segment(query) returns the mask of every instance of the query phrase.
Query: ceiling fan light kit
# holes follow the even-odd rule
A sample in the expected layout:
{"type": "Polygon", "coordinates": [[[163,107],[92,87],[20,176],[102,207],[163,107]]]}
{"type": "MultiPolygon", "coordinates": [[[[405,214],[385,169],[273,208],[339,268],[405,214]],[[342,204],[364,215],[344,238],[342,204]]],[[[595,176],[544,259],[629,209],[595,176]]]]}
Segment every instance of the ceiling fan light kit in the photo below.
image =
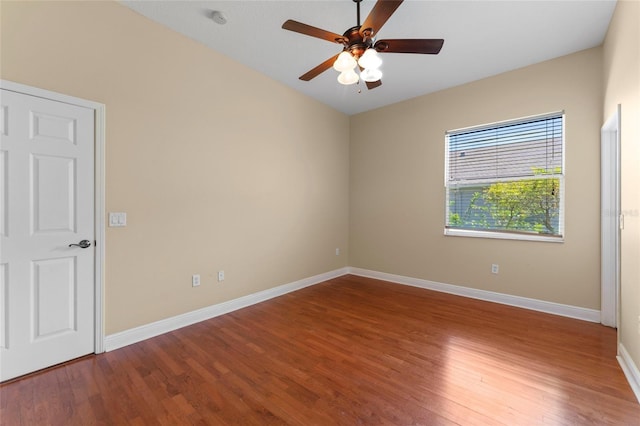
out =
{"type": "Polygon", "coordinates": [[[374,48],[370,48],[365,51],[363,55],[359,58],[358,63],[361,67],[366,68],[378,69],[382,64],[382,60],[374,48]]]}
{"type": "Polygon", "coordinates": [[[338,77],[338,82],[344,85],[349,85],[357,83],[361,79],[366,82],[372,82],[380,80],[382,73],[378,68],[382,65],[382,61],[374,48],[368,48],[358,60],[353,54],[346,50],[341,52],[333,64],[333,68],[337,71],[341,73],[338,77]],[[360,66],[361,70],[360,77],[355,71],[356,66],[360,66]]]}
{"type": "Polygon", "coordinates": [[[353,69],[341,72],[337,79],[339,83],[340,83],[344,85],[349,85],[357,83],[359,81],[359,77],[357,73],[356,73],[354,69],[353,69]]]}
{"type": "Polygon", "coordinates": [[[381,80],[382,76],[382,72],[379,69],[375,68],[367,68],[360,72],[360,77],[363,81],[368,82],[375,82],[381,80]]]}
{"type": "Polygon", "coordinates": [[[357,63],[356,59],[347,51],[344,51],[339,54],[337,59],[333,64],[334,69],[339,72],[344,72],[349,70],[353,70],[356,67],[357,63]]]}
{"type": "Polygon", "coordinates": [[[372,89],[381,85],[382,73],[379,68],[382,64],[382,60],[377,53],[439,54],[445,40],[439,39],[401,39],[375,40],[375,37],[382,27],[404,0],[378,0],[361,26],[360,21],[360,0],[353,0],[357,6],[357,26],[350,28],[341,35],[292,20],[288,20],[281,26],[284,29],[344,45],[341,53],[335,55],[301,76],[300,80],[309,81],[331,67],[341,73],[338,77],[338,82],[346,85],[355,84],[361,79],[367,83],[368,89],[372,89]],[[355,70],[358,65],[361,70],[359,77],[355,70]]]}
{"type": "Polygon", "coordinates": [[[381,79],[383,73],[378,69],[382,65],[382,61],[374,48],[368,47],[358,59],[356,56],[359,52],[355,54],[345,50],[339,54],[332,67],[341,73],[338,77],[338,82],[344,85],[349,85],[357,83],[361,79],[366,82],[374,82],[381,79]],[[356,65],[361,68],[360,77],[355,71],[356,65]]]}

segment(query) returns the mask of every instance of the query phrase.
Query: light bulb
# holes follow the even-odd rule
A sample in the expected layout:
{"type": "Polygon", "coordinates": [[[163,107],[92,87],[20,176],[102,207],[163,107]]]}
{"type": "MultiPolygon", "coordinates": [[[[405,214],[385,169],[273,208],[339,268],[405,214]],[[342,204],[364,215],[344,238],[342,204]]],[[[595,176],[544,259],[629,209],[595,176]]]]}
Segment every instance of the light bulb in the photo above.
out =
{"type": "Polygon", "coordinates": [[[348,51],[342,51],[334,63],[333,67],[336,71],[343,72],[354,69],[357,64],[355,59],[348,51]]]}
{"type": "Polygon", "coordinates": [[[343,84],[344,85],[348,85],[355,84],[359,79],[358,75],[353,69],[349,69],[351,70],[344,71],[339,75],[337,79],[339,83],[343,84]]]}
{"type": "Polygon", "coordinates": [[[379,69],[375,68],[365,68],[360,74],[361,79],[366,82],[374,82],[380,80],[382,76],[382,72],[379,69]]]}
{"type": "Polygon", "coordinates": [[[380,67],[382,63],[382,61],[376,50],[373,48],[368,48],[364,53],[359,59],[358,64],[363,68],[370,69],[376,69],[380,67]]]}

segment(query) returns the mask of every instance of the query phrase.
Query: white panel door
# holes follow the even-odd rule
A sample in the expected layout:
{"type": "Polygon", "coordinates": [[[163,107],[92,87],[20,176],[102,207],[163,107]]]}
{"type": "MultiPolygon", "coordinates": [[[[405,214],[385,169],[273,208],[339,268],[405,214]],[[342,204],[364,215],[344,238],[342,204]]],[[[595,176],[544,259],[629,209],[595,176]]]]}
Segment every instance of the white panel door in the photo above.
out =
{"type": "Polygon", "coordinates": [[[0,264],[0,382],[94,352],[94,110],[2,89],[0,99],[0,235],[1,241],[0,264]]]}

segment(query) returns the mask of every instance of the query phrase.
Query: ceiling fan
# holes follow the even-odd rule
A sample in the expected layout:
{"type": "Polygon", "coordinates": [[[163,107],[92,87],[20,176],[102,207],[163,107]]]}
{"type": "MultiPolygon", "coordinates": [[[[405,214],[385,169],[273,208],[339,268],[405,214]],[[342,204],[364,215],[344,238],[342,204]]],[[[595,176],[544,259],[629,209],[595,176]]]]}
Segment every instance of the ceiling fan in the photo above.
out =
{"type": "Polygon", "coordinates": [[[304,81],[309,81],[333,66],[340,74],[337,80],[342,84],[356,84],[361,78],[370,90],[381,85],[381,74],[379,67],[382,62],[376,53],[402,53],[425,54],[438,54],[444,44],[444,39],[398,39],[376,40],[376,36],[382,27],[404,0],[378,0],[362,25],[360,23],[360,0],[353,0],[357,5],[357,25],[348,29],[341,35],[289,19],[281,26],[284,29],[343,45],[343,50],[298,78],[304,81]],[[356,67],[360,69],[360,77],[355,71],[356,67]]]}

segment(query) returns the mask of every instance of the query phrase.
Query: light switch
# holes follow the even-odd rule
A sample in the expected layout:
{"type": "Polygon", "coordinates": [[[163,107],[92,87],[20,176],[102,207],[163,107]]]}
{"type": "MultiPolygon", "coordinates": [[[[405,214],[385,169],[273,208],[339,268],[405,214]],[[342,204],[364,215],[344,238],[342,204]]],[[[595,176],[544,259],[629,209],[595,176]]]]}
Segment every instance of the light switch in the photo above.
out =
{"type": "Polygon", "coordinates": [[[124,212],[110,212],[109,215],[109,226],[112,227],[122,227],[126,226],[126,213],[124,212]]]}

